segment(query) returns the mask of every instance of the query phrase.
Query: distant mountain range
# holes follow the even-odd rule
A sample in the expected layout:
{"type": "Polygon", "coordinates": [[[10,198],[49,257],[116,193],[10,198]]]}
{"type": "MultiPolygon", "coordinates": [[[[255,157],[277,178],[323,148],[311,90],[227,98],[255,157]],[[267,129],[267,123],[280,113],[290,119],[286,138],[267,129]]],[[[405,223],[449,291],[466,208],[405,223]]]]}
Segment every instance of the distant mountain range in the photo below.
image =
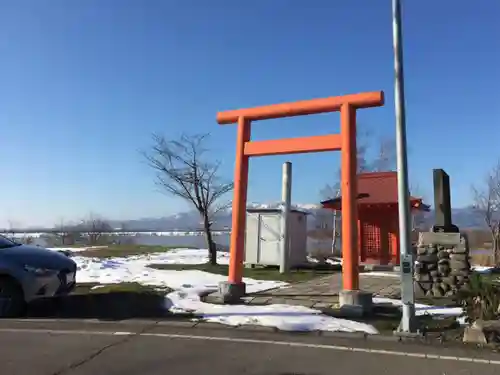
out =
{"type": "MultiPolygon", "coordinates": [[[[106,220],[114,230],[119,230],[135,232],[185,231],[198,231],[202,230],[202,224],[201,219],[196,212],[190,211],[163,217],[155,218],[144,218],[129,220],[106,220]]],[[[331,228],[332,220],[332,211],[323,209],[319,206],[315,204],[295,204],[292,208],[309,213],[307,222],[309,230],[331,228]]],[[[486,229],[484,218],[480,213],[471,208],[454,208],[452,212],[453,223],[461,229],[486,229]]],[[[218,213],[214,219],[213,230],[230,230],[231,226],[231,209],[218,213]]],[[[421,229],[429,229],[434,223],[434,211],[422,213],[421,225],[421,229]]],[[[269,204],[248,204],[247,208],[260,209],[275,209],[279,208],[279,203],[271,203],[269,204]]],[[[51,228],[20,228],[13,231],[20,232],[26,231],[33,232],[42,232],[52,230],[51,228]]]]}
{"type": "MultiPolygon", "coordinates": [[[[112,227],[118,229],[123,227],[124,230],[143,231],[169,231],[173,230],[184,231],[202,230],[201,220],[196,212],[185,212],[169,216],[157,218],[146,218],[123,221],[110,221],[112,227]]],[[[452,210],[453,223],[462,229],[485,229],[484,218],[478,212],[470,208],[457,208],[452,210]]],[[[323,209],[316,205],[312,204],[296,204],[294,208],[309,213],[308,220],[308,228],[313,229],[320,227],[322,222],[326,223],[331,222],[331,211],[323,209]]],[[[231,229],[231,209],[218,214],[214,221],[213,228],[217,230],[231,229]]],[[[434,223],[434,210],[423,215],[423,222],[425,227],[431,227],[434,223]]],[[[248,208],[278,208],[280,204],[250,204],[248,208]]]]}

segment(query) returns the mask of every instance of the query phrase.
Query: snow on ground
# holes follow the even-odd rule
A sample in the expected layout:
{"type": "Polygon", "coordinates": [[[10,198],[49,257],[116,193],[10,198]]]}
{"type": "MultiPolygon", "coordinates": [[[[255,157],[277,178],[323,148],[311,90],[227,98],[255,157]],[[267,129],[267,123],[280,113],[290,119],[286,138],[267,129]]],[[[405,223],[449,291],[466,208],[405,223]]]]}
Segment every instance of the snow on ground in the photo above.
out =
{"type": "Polygon", "coordinates": [[[478,273],[482,273],[487,274],[493,272],[496,268],[497,267],[488,266],[484,266],[472,265],[473,272],[474,271],[478,273]]]}
{"type": "Polygon", "coordinates": [[[310,263],[318,264],[323,262],[324,263],[331,265],[342,265],[342,258],[333,257],[331,258],[325,258],[324,261],[319,261],[316,257],[312,256],[307,256],[307,261],[310,263]]]}
{"type": "MultiPolygon", "coordinates": [[[[322,330],[327,331],[362,331],[372,334],[378,333],[371,325],[321,315],[320,311],[301,306],[295,306],[279,304],[262,306],[232,305],[217,305],[201,302],[200,295],[217,290],[219,282],[225,281],[228,277],[195,270],[176,271],[172,270],[158,270],[146,267],[151,264],[202,264],[208,261],[207,251],[196,249],[176,249],[168,252],[106,259],[87,258],[76,254],[72,257],[78,263],[77,283],[115,284],[125,282],[136,282],[144,285],[166,287],[174,290],[166,296],[166,308],[175,313],[190,312],[204,320],[235,326],[245,324],[269,326],[283,330],[298,331],[322,330]]],[[[416,304],[416,315],[451,316],[459,317],[463,312],[460,307],[442,307],[416,304]]],[[[245,278],[248,294],[286,286],[285,282],[256,280],[245,278]]],[[[401,301],[389,298],[375,297],[374,303],[401,306],[401,301]]],[[[361,276],[399,277],[399,273],[383,272],[362,273],[361,276]]],[[[229,254],[225,252],[218,252],[217,258],[219,264],[229,264],[229,254]]],[[[491,272],[491,267],[474,267],[477,272],[491,272]]],[[[75,252],[82,251],[68,248],[67,250],[75,252]]]]}
{"type": "MultiPolygon", "coordinates": [[[[164,253],[154,253],[148,255],[148,263],[163,264],[201,264],[209,262],[208,254],[208,250],[192,249],[181,249],[174,249],[164,253]]],[[[217,260],[218,264],[226,265],[229,264],[229,253],[227,252],[217,251],[217,260]]]]}
{"type": "Polygon", "coordinates": [[[233,326],[246,325],[257,325],[273,327],[286,331],[322,331],[365,332],[369,334],[377,334],[378,332],[373,326],[363,323],[321,315],[320,311],[301,306],[296,306],[280,304],[275,304],[263,306],[234,305],[215,305],[202,302],[196,294],[183,291],[175,291],[167,295],[167,306],[172,311],[189,311],[209,322],[215,322],[233,326]]]}
{"type": "MultiPolygon", "coordinates": [[[[218,305],[201,302],[200,295],[217,290],[219,282],[227,280],[226,276],[213,274],[196,270],[177,271],[173,270],[157,270],[146,266],[150,264],[198,264],[207,262],[207,250],[177,249],[168,252],[120,258],[102,259],[83,257],[77,255],[73,257],[79,268],[77,275],[77,283],[88,283],[111,284],[126,282],[135,282],[145,285],[172,288],[172,292],[166,295],[165,305],[167,309],[174,313],[189,312],[206,321],[215,322],[233,326],[242,325],[258,325],[275,327],[281,330],[294,331],[339,331],[350,332],[361,331],[370,334],[378,334],[377,330],[372,325],[321,315],[321,311],[299,306],[295,306],[280,304],[261,306],[233,305],[218,305]]],[[[248,293],[253,293],[285,286],[287,283],[276,281],[267,281],[244,278],[248,293]]],[[[218,253],[218,259],[221,264],[228,263],[228,253],[218,253]]]]}
{"type": "MultiPolygon", "coordinates": [[[[446,307],[434,306],[416,303],[415,306],[417,316],[432,315],[449,316],[453,316],[460,317],[463,313],[462,308],[458,307],[446,307]]],[[[373,304],[390,304],[394,306],[402,306],[402,301],[394,299],[382,297],[373,297],[373,304]]]]}

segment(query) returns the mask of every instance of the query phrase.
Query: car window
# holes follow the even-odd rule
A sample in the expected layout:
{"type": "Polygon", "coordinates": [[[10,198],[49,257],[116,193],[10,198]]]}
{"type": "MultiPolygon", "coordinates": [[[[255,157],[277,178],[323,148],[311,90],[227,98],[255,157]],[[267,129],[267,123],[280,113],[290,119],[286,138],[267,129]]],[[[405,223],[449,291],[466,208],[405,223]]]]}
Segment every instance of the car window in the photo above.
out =
{"type": "Polygon", "coordinates": [[[5,248],[9,248],[15,246],[17,246],[17,243],[14,242],[5,237],[0,235],[0,249],[5,248]]]}

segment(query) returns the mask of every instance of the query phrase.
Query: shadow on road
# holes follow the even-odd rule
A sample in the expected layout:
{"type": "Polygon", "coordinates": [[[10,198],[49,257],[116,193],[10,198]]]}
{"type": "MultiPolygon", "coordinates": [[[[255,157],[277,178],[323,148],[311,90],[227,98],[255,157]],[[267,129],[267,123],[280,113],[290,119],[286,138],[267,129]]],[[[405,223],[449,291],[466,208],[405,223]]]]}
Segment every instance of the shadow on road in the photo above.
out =
{"type": "Polygon", "coordinates": [[[118,320],[137,318],[182,318],[182,316],[170,314],[165,308],[165,297],[161,295],[153,293],[142,293],[130,291],[84,294],[74,294],[62,297],[41,299],[34,302],[29,305],[27,310],[26,317],[31,318],[50,318],[83,319],[118,320]]]}

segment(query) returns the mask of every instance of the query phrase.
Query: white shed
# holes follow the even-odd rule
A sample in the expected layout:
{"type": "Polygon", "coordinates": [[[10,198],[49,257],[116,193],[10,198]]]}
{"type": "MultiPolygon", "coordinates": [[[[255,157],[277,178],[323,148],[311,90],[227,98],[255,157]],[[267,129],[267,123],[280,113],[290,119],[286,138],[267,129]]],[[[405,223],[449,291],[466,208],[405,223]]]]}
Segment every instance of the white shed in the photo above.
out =
{"type": "MultiPolygon", "coordinates": [[[[245,264],[250,265],[256,265],[279,266],[281,258],[280,256],[281,248],[280,244],[282,239],[281,230],[281,218],[282,212],[278,209],[247,209],[245,245],[245,264]]],[[[307,213],[299,210],[291,210],[289,220],[290,229],[289,232],[289,250],[288,263],[289,267],[294,267],[302,265],[307,262],[307,213]]]]}

